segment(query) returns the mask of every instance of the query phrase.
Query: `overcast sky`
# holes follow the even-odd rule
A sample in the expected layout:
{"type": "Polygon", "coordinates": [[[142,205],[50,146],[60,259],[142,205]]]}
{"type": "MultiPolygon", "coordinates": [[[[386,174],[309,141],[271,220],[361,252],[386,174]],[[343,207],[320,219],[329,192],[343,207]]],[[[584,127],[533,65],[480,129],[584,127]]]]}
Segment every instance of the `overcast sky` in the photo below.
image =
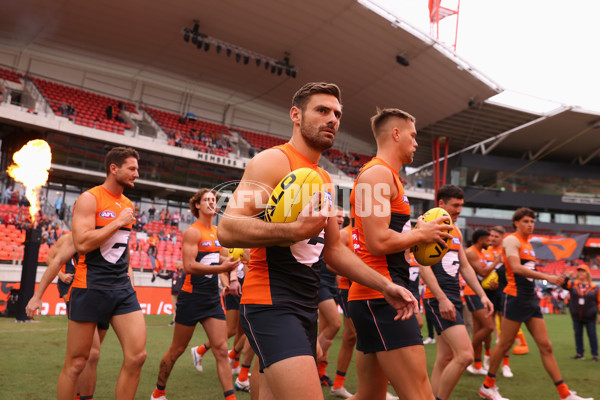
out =
{"type": "MultiPolygon", "coordinates": [[[[538,98],[552,100],[558,103],[580,106],[586,109],[600,112],[600,24],[598,20],[600,13],[600,0],[461,0],[460,6],[457,47],[457,53],[465,60],[508,91],[524,94],[538,98]]],[[[428,0],[371,0],[387,9],[425,33],[429,33],[429,19],[428,0]]],[[[534,99],[522,104],[513,93],[500,95],[507,102],[539,110],[534,99]]],[[[456,21],[442,20],[440,27],[454,29],[456,21]]],[[[455,6],[456,0],[442,0],[442,6],[455,6]]],[[[441,39],[453,40],[453,35],[443,31],[441,39]]]]}

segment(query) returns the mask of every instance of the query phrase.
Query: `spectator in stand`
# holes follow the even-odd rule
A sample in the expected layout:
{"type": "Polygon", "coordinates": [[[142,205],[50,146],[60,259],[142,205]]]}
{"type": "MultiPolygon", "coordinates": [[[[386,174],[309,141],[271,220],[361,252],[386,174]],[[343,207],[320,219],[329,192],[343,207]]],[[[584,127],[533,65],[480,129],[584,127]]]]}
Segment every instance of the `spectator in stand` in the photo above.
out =
{"type": "Polygon", "coordinates": [[[167,209],[165,214],[165,218],[164,219],[165,225],[170,225],[171,223],[171,214],[169,209],[167,209]]]}
{"type": "Polygon", "coordinates": [[[584,360],[584,351],[583,330],[586,329],[591,349],[592,361],[599,362],[598,349],[598,342],[596,330],[596,323],[600,324],[600,316],[598,312],[600,309],[600,287],[591,280],[590,268],[586,265],[578,265],[575,278],[567,277],[562,287],[570,291],[570,299],[569,306],[571,314],[575,336],[576,350],[575,360],[584,360]]]}
{"type": "Polygon", "coordinates": [[[113,105],[108,105],[105,110],[106,114],[107,121],[108,120],[112,120],[113,118],[113,105]]]}
{"type": "Polygon", "coordinates": [[[171,220],[171,226],[178,228],[179,223],[181,219],[181,214],[180,216],[179,210],[176,210],[174,214],[172,215],[171,220]]]}
{"type": "Polygon", "coordinates": [[[55,208],[56,214],[60,215],[60,212],[63,206],[63,195],[62,193],[58,193],[58,195],[57,199],[55,203],[55,208]]]}
{"type": "Polygon", "coordinates": [[[165,222],[165,218],[166,214],[164,207],[160,212],[159,216],[159,220],[163,223],[165,222]]]}
{"type": "Polygon", "coordinates": [[[166,241],[168,240],[168,236],[163,229],[159,233],[158,237],[160,241],[166,241]]]}
{"type": "Polygon", "coordinates": [[[13,190],[13,187],[11,186],[7,186],[2,197],[2,204],[8,204],[11,198],[13,190]]]}
{"type": "Polygon", "coordinates": [[[149,209],[148,212],[149,221],[153,221],[155,216],[156,209],[155,208],[155,204],[153,203],[149,209]]]}
{"type": "Polygon", "coordinates": [[[149,256],[157,257],[157,247],[159,239],[156,233],[152,233],[152,235],[148,238],[147,242],[149,246],[147,252],[149,256]]]}
{"type": "Polygon", "coordinates": [[[142,227],[148,223],[148,217],[146,213],[146,211],[142,211],[142,212],[140,215],[140,231],[144,228],[142,227]]]}
{"type": "Polygon", "coordinates": [[[157,271],[153,271],[153,275],[158,277],[162,279],[172,279],[172,285],[171,290],[173,309],[173,320],[167,325],[171,326],[175,326],[175,319],[177,306],[177,298],[185,280],[186,273],[183,269],[183,264],[181,260],[178,260],[176,264],[176,271],[170,271],[166,274],[162,274],[157,271]]]}

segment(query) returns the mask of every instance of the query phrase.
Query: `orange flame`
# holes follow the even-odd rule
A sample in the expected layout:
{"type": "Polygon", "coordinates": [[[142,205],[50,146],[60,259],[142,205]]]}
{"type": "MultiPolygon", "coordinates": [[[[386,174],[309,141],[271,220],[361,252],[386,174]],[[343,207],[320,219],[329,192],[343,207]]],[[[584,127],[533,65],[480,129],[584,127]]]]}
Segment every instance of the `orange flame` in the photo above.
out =
{"type": "Polygon", "coordinates": [[[29,211],[32,219],[35,223],[35,217],[40,208],[40,203],[38,195],[38,191],[46,182],[48,178],[48,171],[51,165],[51,149],[47,142],[43,140],[31,140],[13,155],[14,164],[10,165],[7,170],[8,174],[16,181],[24,184],[26,191],[26,196],[30,204],[29,211]]]}

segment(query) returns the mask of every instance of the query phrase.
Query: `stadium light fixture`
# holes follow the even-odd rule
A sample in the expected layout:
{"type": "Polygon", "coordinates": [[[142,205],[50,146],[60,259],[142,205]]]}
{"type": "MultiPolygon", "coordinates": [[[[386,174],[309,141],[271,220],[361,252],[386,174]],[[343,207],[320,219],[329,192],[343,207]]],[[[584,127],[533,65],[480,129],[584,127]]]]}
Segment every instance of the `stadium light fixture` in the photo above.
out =
{"type": "Polygon", "coordinates": [[[410,64],[405,52],[396,55],[396,59],[397,63],[405,67],[408,67],[410,64]]]}
{"type": "Polygon", "coordinates": [[[182,33],[185,42],[190,42],[199,49],[203,48],[207,53],[212,47],[216,48],[216,53],[220,54],[223,48],[226,54],[229,58],[235,51],[236,56],[235,58],[238,63],[243,60],[244,65],[249,64],[250,59],[254,59],[257,67],[264,65],[267,72],[270,68],[272,73],[281,76],[284,70],[287,76],[293,78],[297,77],[298,68],[290,64],[290,54],[286,53],[283,61],[264,55],[255,52],[236,45],[207,35],[199,32],[199,21],[194,20],[193,28],[183,28],[182,33]]]}

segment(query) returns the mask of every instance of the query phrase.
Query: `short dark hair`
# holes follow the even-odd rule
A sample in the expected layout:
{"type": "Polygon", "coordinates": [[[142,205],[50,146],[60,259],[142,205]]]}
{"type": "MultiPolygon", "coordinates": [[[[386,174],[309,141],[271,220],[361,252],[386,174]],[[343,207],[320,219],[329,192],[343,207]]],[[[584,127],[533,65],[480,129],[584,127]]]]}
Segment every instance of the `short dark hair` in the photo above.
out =
{"type": "Polygon", "coordinates": [[[370,118],[372,131],[376,138],[377,136],[377,132],[386,121],[391,118],[394,117],[402,119],[416,123],[416,118],[410,114],[402,110],[395,108],[386,108],[382,109],[376,108],[376,114],[370,118]]]}
{"type": "Polygon", "coordinates": [[[323,82],[309,82],[301,87],[294,95],[292,101],[292,106],[296,107],[303,111],[304,111],[309,98],[313,95],[318,94],[325,94],[332,95],[336,97],[340,104],[342,103],[341,96],[341,90],[336,84],[323,82]]]}
{"type": "Polygon", "coordinates": [[[452,184],[448,184],[441,187],[438,191],[436,198],[436,202],[439,203],[440,200],[444,200],[445,202],[451,199],[464,199],[464,191],[459,187],[452,184]]]}
{"type": "Polygon", "coordinates": [[[479,228],[474,231],[472,235],[472,243],[475,244],[477,243],[480,238],[485,237],[489,237],[490,235],[489,231],[485,230],[486,229],[479,228]]]}
{"type": "Polygon", "coordinates": [[[515,223],[516,222],[527,216],[531,217],[531,218],[535,219],[536,216],[534,211],[532,209],[525,207],[521,207],[515,211],[512,218],[512,222],[513,228],[516,228],[515,223]]]}
{"type": "Polygon", "coordinates": [[[503,226],[499,225],[497,225],[490,228],[490,231],[494,231],[502,235],[503,237],[506,233],[506,229],[503,226]]]}
{"type": "Polygon", "coordinates": [[[139,154],[136,150],[132,148],[122,147],[114,147],[106,154],[104,162],[105,170],[107,177],[110,172],[110,166],[114,163],[117,167],[121,167],[127,158],[133,157],[137,160],[139,160],[139,154]]]}
{"type": "Polygon", "coordinates": [[[189,202],[190,210],[193,216],[197,218],[199,217],[199,212],[195,205],[196,205],[196,203],[200,202],[204,196],[206,194],[210,192],[216,195],[215,191],[211,189],[207,188],[201,188],[190,198],[189,202]]]}

